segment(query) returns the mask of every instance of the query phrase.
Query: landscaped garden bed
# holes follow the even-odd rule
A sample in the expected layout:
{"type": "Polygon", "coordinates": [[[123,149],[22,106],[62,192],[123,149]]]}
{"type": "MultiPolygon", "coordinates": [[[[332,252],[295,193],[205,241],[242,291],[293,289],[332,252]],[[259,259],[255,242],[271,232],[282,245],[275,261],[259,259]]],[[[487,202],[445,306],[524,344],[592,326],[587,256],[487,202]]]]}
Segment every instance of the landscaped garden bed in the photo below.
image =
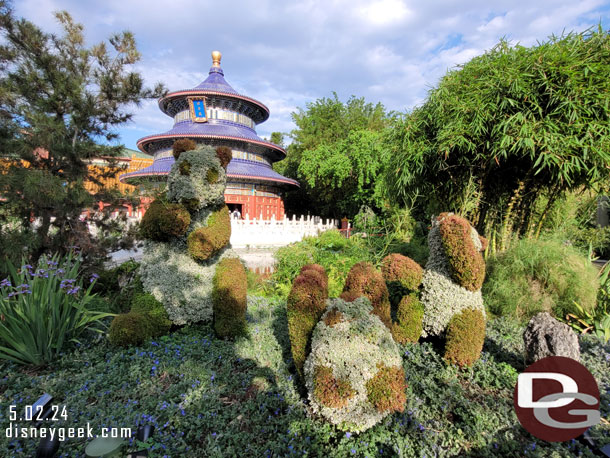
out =
{"type": "MultiPolygon", "coordinates": [[[[433,342],[400,345],[408,387],[405,412],[386,417],[380,424],[360,434],[349,434],[308,416],[300,385],[291,364],[284,302],[250,296],[247,317],[249,337],[239,338],[234,342],[215,339],[212,326],[199,325],[188,327],[139,347],[116,349],[103,340],[90,340],[74,351],[63,355],[49,367],[40,371],[5,363],[1,366],[0,397],[2,406],[31,404],[44,392],[49,393],[68,408],[67,422],[58,421],[54,426],[90,426],[95,431],[103,427],[135,428],[138,423],[155,425],[155,432],[147,444],[152,456],[168,457],[197,456],[414,456],[594,456],[577,441],[553,444],[537,440],[520,427],[514,412],[512,396],[518,372],[524,369],[522,325],[505,318],[489,321],[483,354],[472,369],[461,370],[444,362],[433,342]]],[[[597,378],[602,396],[601,409],[602,419],[610,416],[610,346],[592,336],[581,336],[582,361],[597,378]]],[[[18,440],[2,437],[0,449],[9,451],[6,456],[32,457],[38,443],[34,440],[18,440]]],[[[62,444],[58,456],[81,456],[88,440],[71,439],[62,444]]],[[[601,445],[610,442],[610,425],[603,423],[589,430],[601,445]]],[[[0,426],[3,432],[9,425],[8,406],[0,411],[0,426]]],[[[143,448],[134,442],[130,450],[143,448]]]]}

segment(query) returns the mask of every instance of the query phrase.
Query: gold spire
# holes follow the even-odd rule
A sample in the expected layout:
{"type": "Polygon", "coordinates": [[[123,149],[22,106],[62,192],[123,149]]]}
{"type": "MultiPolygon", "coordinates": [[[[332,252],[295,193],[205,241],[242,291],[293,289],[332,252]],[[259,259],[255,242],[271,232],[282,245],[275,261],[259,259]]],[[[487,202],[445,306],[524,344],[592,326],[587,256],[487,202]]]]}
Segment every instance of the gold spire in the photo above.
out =
{"type": "Polygon", "coordinates": [[[218,51],[213,51],[212,54],[213,63],[213,67],[220,67],[220,65],[222,54],[218,51]]]}

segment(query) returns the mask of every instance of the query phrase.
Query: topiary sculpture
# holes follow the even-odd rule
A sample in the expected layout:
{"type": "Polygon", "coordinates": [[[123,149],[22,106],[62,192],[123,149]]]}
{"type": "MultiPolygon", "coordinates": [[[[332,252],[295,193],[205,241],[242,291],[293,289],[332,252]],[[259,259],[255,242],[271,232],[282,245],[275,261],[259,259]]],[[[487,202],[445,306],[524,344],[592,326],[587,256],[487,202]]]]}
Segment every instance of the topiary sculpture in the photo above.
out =
{"type": "Polygon", "coordinates": [[[476,309],[466,309],[454,316],[453,316],[448,326],[446,334],[445,359],[450,362],[462,366],[472,366],[478,359],[482,350],[485,333],[485,318],[482,312],[476,309]]]}
{"type": "Polygon", "coordinates": [[[403,296],[397,307],[396,318],[393,322],[392,327],[392,334],[397,343],[403,344],[409,342],[414,343],[418,341],[422,332],[422,323],[424,310],[422,305],[415,292],[407,295],[403,296]]]}
{"type": "MultiPolygon", "coordinates": [[[[451,333],[447,332],[446,345],[452,348],[458,342],[472,341],[469,347],[463,350],[471,355],[469,358],[454,357],[455,350],[446,351],[447,360],[457,363],[471,365],[476,359],[471,354],[480,354],[484,337],[485,310],[480,289],[485,276],[485,265],[481,252],[485,242],[467,220],[451,213],[444,213],[433,219],[428,238],[430,254],[423,277],[420,298],[424,311],[422,336],[444,336],[452,318],[466,310],[478,311],[482,318],[482,332],[471,333],[470,329],[454,324],[451,333]]],[[[477,326],[481,327],[481,320],[477,319],[477,326]]]]}
{"type": "Polygon", "coordinates": [[[168,317],[163,305],[150,294],[141,293],[134,295],[131,301],[131,310],[127,313],[117,315],[113,320],[110,327],[108,336],[110,341],[113,345],[122,346],[140,345],[150,338],[160,336],[166,334],[169,330],[172,324],[168,317]]]}
{"type": "Polygon", "coordinates": [[[213,290],[212,295],[213,301],[214,327],[217,335],[222,338],[232,338],[245,335],[246,333],[247,281],[245,267],[238,258],[223,258],[218,265],[213,280],[213,290]]]}
{"type": "Polygon", "coordinates": [[[185,234],[191,222],[191,217],[188,210],[182,204],[168,203],[161,199],[158,199],[152,202],[142,219],[140,225],[140,235],[144,238],[156,241],[167,241],[174,237],[179,237],[185,234]]]}
{"type": "Polygon", "coordinates": [[[245,326],[243,306],[246,283],[245,276],[233,261],[226,264],[217,272],[217,267],[224,259],[237,257],[229,248],[231,230],[229,213],[224,201],[224,192],[226,185],[226,175],[225,166],[231,155],[231,150],[206,146],[194,146],[190,143],[176,141],[174,147],[177,158],[168,176],[166,199],[169,204],[182,206],[190,215],[190,222],[185,231],[160,244],[156,239],[146,242],[140,270],[144,290],[150,293],[163,304],[172,323],[182,325],[203,321],[210,321],[217,315],[221,321],[214,325],[220,336],[225,337],[241,333],[245,326]],[[221,308],[214,300],[228,299],[227,305],[235,309],[221,308]],[[229,281],[224,279],[224,275],[235,276],[229,281]],[[234,317],[237,323],[229,324],[230,317],[234,317]]]}
{"type": "Polygon", "coordinates": [[[391,309],[388,290],[384,279],[380,272],[378,272],[370,262],[359,262],[353,266],[347,276],[344,288],[344,293],[350,293],[347,297],[363,296],[368,298],[372,305],[373,311],[390,330],[392,325],[391,316],[391,309]]]}
{"type": "Polygon", "coordinates": [[[323,267],[315,264],[310,264],[302,267],[299,275],[294,280],[292,288],[287,299],[287,317],[292,356],[298,375],[303,376],[303,366],[310,347],[310,340],[312,331],[325,309],[328,296],[328,280],[327,275],[323,267]]]}
{"type": "Polygon", "coordinates": [[[404,410],[406,399],[406,386],[400,351],[388,329],[374,312],[370,302],[365,296],[350,302],[339,299],[329,299],[327,309],[313,331],[311,350],[304,367],[305,381],[312,411],[343,430],[354,432],[363,431],[375,425],[390,413],[404,410]]]}

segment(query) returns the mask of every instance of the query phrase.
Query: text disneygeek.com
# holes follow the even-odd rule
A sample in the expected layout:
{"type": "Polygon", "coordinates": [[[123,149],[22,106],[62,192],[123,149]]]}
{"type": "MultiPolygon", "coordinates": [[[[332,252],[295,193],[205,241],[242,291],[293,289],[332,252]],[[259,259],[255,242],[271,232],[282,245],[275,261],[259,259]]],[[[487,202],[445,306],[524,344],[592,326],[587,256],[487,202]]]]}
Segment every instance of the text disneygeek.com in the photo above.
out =
{"type": "Polygon", "coordinates": [[[15,439],[49,438],[53,441],[56,437],[60,442],[66,439],[79,438],[86,438],[90,439],[96,437],[129,439],[132,435],[132,428],[101,428],[100,433],[96,435],[88,422],[85,427],[48,427],[42,426],[38,428],[30,427],[18,427],[10,423],[10,427],[5,429],[5,437],[15,439]]]}

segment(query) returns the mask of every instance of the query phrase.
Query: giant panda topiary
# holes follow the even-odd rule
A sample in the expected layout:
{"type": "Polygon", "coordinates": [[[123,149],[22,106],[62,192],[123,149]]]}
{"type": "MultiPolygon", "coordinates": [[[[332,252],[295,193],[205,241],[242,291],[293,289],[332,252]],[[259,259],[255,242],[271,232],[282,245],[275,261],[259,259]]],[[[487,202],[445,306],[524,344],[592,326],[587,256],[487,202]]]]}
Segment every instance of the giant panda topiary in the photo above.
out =
{"type": "Polygon", "coordinates": [[[227,148],[214,148],[180,140],[175,142],[175,160],[167,179],[167,192],[159,200],[152,203],[153,214],[144,216],[142,234],[148,235],[140,268],[141,279],[145,292],[152,294],[164,307],[171,322],[176,325],[185,325],[214,319],[214,315],[218,313],[220,321],[215,327],[219,332],[219,337],[231,337],[245,332],[246,286],[247,282],[245,268],[239,260],[222,262],[238,256],[230,249],[231,224],[228,209],[225,204],[226,168],[232,152],[227,148]],[[167,227],[167,221],[175,222],[176,227],[167,227]],[[233,312],[236,325],[229,324],[233,312]],[[231,277],[229,282],[219,276],[231,277]],[[223,305],[214,303],[224,301],[223,305]]]}

